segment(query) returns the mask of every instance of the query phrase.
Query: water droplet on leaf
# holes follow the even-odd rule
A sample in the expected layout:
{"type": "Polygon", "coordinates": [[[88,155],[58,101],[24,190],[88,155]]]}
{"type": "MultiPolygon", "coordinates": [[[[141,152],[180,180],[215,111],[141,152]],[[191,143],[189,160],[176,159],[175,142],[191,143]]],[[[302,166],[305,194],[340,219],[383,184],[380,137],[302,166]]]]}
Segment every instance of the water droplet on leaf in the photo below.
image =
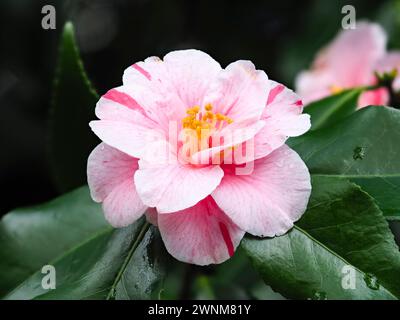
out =
{"type": "Polygon", "coordinates": [[[362,160],[364,158],[365,154],[365,149],[362,147],[356,147],[353,151],[353,159],[356,160],[362,160]]]}
{"type": "Polygon", "coordinates": [[[380,285],[377,278],[372,274],[365,274],[364,279],[364,280],[366,284],[370,289],[377,290],[380,288],[380,285]]]}
{"type": "Polygon", "coordinates": [[[315,291],[313,294],[312,298],[310,299],[315,300],[327,300],[327,296],[326,292],[320,291],[315,291]]]}
{"type": "Polygon", "coordinates": [[[116,288],[112,288],[110,294],[109,293],[109,298],[107,299],[111,300],[115,300],[116,298],[116,288]]]}

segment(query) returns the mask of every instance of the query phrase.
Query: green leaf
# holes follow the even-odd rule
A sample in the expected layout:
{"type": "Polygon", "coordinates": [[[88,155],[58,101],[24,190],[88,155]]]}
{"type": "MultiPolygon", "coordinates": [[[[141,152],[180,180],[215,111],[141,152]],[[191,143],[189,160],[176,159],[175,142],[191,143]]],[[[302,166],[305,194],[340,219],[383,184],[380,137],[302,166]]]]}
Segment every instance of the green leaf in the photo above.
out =
{"type": "Polygon", "coordinates": [[[163,280],[166,255],[157,229],[150,227],[143,218],[127,228],[114,229],[104,220],[101,207],[91,200],[87,187],[83,187],[46,204],[30,208],[17,210],[6,215],[0,223],[0,271],[4,276],[0,278],[1,296],[5,299],[141,299],[158,298],[163,280]],[[43,265],[54,265],[56,272],[56,289],[43,289],[42,284],[42,269],[43,265]]]}
{"type": "Polygon", "coordinates": [[[196,277],[194,285],[195,292],[196,294],[195,299],[198,300],[214,300],[216,299],[216,295],[215,293],[209,277],[205,275],[200,275],[196,277]]]}
{"type": "Polygon", "coordinates": [[[353,113],[357,108],[357,102],[360,95],[363,90],[361,89],[353,89],[351,90],[347,90],[335,95],[330,96],[318,101],[312,103],[307,106],[303,111],[311,116],[311,122],[312,126],[310,130],[316,130],[325,127],[330,126],[353,113]]]}
{"type": "Polygon", "coordinates": [[[280,294],[273,292],[271,288],[267,286],[259,275],[253,268],[243,249],[238,247],[233,257],[220,264],[202,267],[186,264],[177,260],[173,260],[168,266],[167,275],[165,280],[161,297],[168,300],[179,299],[226,299],[237,300],[264,299],[271,300],[284,299],[280,294]]]}
{"type": "Polygon", "coordinates": [[[288,144],[299,153],[312,174],[347,178],[359,185],[374,198],[385,215],[389,219],[395,218],[400,219],[400,136],[400,111],[393,108],[371,106],[360,110],[334,126],[308,133],[303,136],[289,140],[288,144]]]}
{"type": "Polygon", "coordinates": [[[313,190],[307,211],[293,229],[285,235],[271,239],[245,238],[242,242],[243,247],[267,284],[280,293],[289,298],[308,299],[393,299],[400,296],[400,253],[382,213],[369,196],[357,186],[344,179],[328,177],[313,177],[313,190]],[[355,289],[344,289],[341,281],[348,281],[345,277],[348,273],[344,266],[354,266],[355,289]]]}
{"type": "Polygon", "coordinates": [[[209,275],[210,283],[217,298],[218,299],[250,299],[259,298],[273,300],[278,299],[282,299],[283,297],[277,293],[275,293],[264,283],[262,279],[253,268],[243,249],[239,247],[232,258],[221,264],[215,266],[214,272],[209,275]]]}
{"type": "Polygon", "coordinates": [[[49,129],[50,147],[49,151],[50,155],[52,169],[55,181],[60,191],[69,191],[86,183],[86,165],[88,156],[93,148],[98,144],[98,140],[92,133],[88,125],[89,121],[93,120],[95,105],[98,99],[98,95],[91,84],[85,72],[76,44],[73,25],[70,23],[66,23],[62,35],[58,60],[58,67],[54,86],[53,99],[50,114],[50,124],[49,129]]]}
{"type": "Polygon", "coordinates": [[[392,220],[394,221],[389,221],[389,225],[394,236],[396,242],[399,247],[400,245],[400,221],[398,220],[392,220]]]}
{"type": "Polygon", "coordinates": [[[170,261],[167,266],[166,271],[165,281],[164,281],[162,290],[160,294],[160,299],[165,300],[177,300],[182,298],[182,290],[187,280],[185,276],[186,268],[187,270],[188,265],[184,263],[174,259],[170,259],[170,261]]]}
{"type": "Polygon", "coordinates": [[[388,224],[381,211],[370,196],[357,186],[344,179],[329,177],[316,177],[312,178],[315,190],[306,214],[296,225],[301,228],[360,269],[377,277],[382,284],[398,297],[400,297],[400,253],[388,224]]]}
{"type": "Polygon", "coordinates": [[[0,222],[0,273],[7,276],[0,277],[0,296],[4,295],[42,267],[46,263],[53,260],[63,252],[67,251],[95,234],[113,230],[103,217],[100,205],[92,201],[87,187],[82,187],[45,204],[28,208],[17,209],[4,216],[0,222]]]}

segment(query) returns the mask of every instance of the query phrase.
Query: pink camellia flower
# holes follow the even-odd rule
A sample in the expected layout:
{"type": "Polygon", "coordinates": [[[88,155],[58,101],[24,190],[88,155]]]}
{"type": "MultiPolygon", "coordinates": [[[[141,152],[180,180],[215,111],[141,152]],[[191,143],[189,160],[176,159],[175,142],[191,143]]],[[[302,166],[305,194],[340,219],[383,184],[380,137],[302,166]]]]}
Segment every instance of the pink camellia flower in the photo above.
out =
{"type": "MultiPolygon", "coordinates": [[[[356,87],[375,85],[377,80],[373,72],[381,70],[380,66],[386,59],[386,36],[382,28],[377,24],[361,22],[356,24],[356,29],[350,29],[341,31],[329,45],[319,52],[312,66],[311,70],[301,72],[296,80],[296,91],[302,98],[306,105],[311,102],[339,92],[345,89],[356,87]]],[[[379,88],[379,89],[368,91],[361,95],[358,102],[359,107],[364,107],[370,105],[383,105],[388,103],[389,95],[385,88],[379,88]]]]}
{"type": "Polygon", "coordinates": [[[93,150],[88,160],[88,181],[93,200],[102,203],[106,219],[116,228],[130,225],[145,213],[150,222],[157,225],[169,253],[181,261],[202,265],[223,262],[233,255],[245,232],[258,236],[272,236],[284,234],[305,211],[311,189],[308,169],[298,155],[284,144],[288,137],[301,135],[310,128],[309,116],[302,113],[303,106],[297,95],[282,85],[270,80],[249,61],[237,61],[222,69],[220,65],[206,53],[196,50],[183,50],[169,53],[162,59],[151,57],[128,68],[123,75],[123,85],[107,92],[97,103],[96,114],[99,120],[90,122],[91,128],[103,142],[93,150]]]}

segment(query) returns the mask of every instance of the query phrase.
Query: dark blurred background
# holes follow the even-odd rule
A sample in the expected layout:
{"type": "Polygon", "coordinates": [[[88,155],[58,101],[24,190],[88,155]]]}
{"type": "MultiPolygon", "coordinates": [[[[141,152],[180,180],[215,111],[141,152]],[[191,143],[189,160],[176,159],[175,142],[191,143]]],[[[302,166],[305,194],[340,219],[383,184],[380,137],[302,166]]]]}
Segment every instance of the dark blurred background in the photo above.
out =
{"type": "MultiPolygon", "coordinates": [[[[0,5],[0,135],[1,139],[0,178],[1,188],[0,216],[15,207],[40,203],[59,194],[50,175],[47,148],[47,118],[57,55],[58,40],[65,21],[70,20],[75,24],[79,46],[87,72],[100,94],[120,84],[123,70],[132,63],[153,55],[162,56],[172,50],[180,48],[196,48],[206,51],[224,66],[238,59],[251,59],[259,69],[264,69],[270,77],[292,87],[295,75],[302,69],[307,68],[317,50],[334,36],[341,27],[341,8],[348,3],[355,6],[358,20],[365,19],[381,22],[390,36],[389,47],[400,47],[400,0],[341,1],[337,0],[224,1],[142,0],[69,0],[51,1],[29,0],[1,0],[0,5]],[[41,26],[42,15],[41,8],[47,4],[55,5],[57,15],[57,30],[43,30],[41,26]]],[[[69,125],[74,131],[74,122],[69,125]]]]}

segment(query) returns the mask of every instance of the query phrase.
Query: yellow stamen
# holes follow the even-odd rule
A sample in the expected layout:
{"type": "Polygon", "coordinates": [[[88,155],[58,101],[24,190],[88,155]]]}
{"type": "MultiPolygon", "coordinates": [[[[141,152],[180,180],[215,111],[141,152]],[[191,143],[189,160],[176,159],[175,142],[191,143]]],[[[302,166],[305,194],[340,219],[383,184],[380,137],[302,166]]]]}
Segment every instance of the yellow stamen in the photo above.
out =
{"type": "MultiPolygon", "coordinates": [[[[204,143],[211,135],[214,132],[221,129],[225,125],[230,125],[233,121],[232,119],[220,113],[216,113],[212,112],[213,106],[209,103],[204,106],[205,112],[201,113],[200,110],[202,109],[198,106],[190,107],[186,112],[187,116],[182,119],[182,125],[184,129],[193,130],[192,132],[196,135],[198,140],[200,144],[204,143]],[[217,126],[217,121],[219,122],[217,126]]],[[[190,135],[193,133],[187,132],[185,133],[190,135]]]]}
{"type": "Polygon", "coordinates": [[[343,90],[343,88],[335,85],[332,85],[330,88],[331,93],[334,94],[338,94],[342,92],[343,90]]]}

